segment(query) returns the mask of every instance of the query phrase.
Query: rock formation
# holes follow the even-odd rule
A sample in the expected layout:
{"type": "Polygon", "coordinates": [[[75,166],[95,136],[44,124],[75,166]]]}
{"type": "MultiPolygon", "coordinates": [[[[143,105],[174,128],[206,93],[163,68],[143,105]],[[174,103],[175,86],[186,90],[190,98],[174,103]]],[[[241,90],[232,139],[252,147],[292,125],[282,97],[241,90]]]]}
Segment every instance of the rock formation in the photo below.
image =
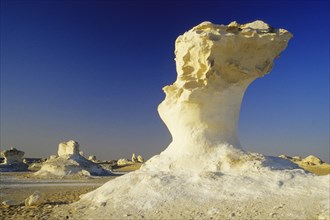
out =
{"type": "Polygon", "coordinates": [[[300,167],[310,172],[320,175],[325,175],[330,174],[330,164],[328,164],[323,161],[319,158],[315,156],[311,155],[305,158],[301,158],[300,156],[295,156],[291,157],[286,155],[281,155],[278,157],[283,158],[289,160],[296,164],[300,167]]]}
{"type": "Polygon", "coordinates": [[[132,162],[125,158],[122,158],[117,161],[117,166],[123,166],[133,164],[132,162]]]}
{"type": "Polygon", "coordinates": [[[137,157],[136,156],[134,152],[131,159],[131,160],[133,163],[137,163],[138,161],[137,157]]]}
{"type": "Polygon", "coordinates": [[[307,157],[302,160],[303,162],[308,164],[311,165],[320,165],[324,163],[321,159],[315,156],[311,155],[307,157]]]}
{"type": "Polygon", "coordinates": [[[94,155],[90,155],[88,158],[88,160],[92,161],[96,161],[96,156],[94,155]]]}
{"type": "Polygon", "coordinates": [[[110,175],[111,173],[107,170],[103,169],[102,167],[87,159],[80,155],[79,150],[79,143],[72,140],[67,142],[63,142],[59,144],[58,155],[57,157],[52,156],[43,163],[41,169],[34,175],[41,176],[55,176],[80,175],[84,176],[88,175],[110,175]]]}
{"type": "Polygon", "coordinates": [[[59,144],[58,152],[58,156],[75,155],[80,155],[79,150],[79,146],[78,142],[76,142],[72,140],[71,140],[67,142],[63,142],[59,144]]]}
{"type": "Polygon", "coordinates": [[[39,192],[40,191],[35,191],[34,193],[27,198],[25,200],[25,206],[29,207],[30,206],[37,206],[41,205],[44,201],[45,199],[45,195],[39,192]]]}
{"type": "Polygon", "coordinates": [[[10,150],[6,150],[2,152],[2,156],[4,157],[4,164],[13,164],[22,163],[23,161],[23,157],[25,153],[22,151],[17,150],[17,149],[12,147],[10,150]]]}
{"type": "Polygon", "coordinates": [[[12,147],[10,150],[6,150],[1,152],[1,154],[4,158],[4,162],[1,164],[0,165],[0,171],[3,172],[7,172],[24,171],[28,170],[28,165],[23,162],[23,157],[25,153],[24,152],[12,147]]]}
{"type": "Polygon", "coordinates": [[[172,143],[162,154],[171,159],[171,166],[186,168],[188,162],[190,168],[203,170],[208,169],[217,170],[221,167],[230,166],[230,160],[236,160],[243,152],[237,134],[237,127],[241,103],[245,90],[254,80],[267,74],[272,68],[274,59],[286,48],[288,42],[292,36],[289,32],[283,29],[275,30],[261,21],[240,25],[235,21],[226,26],[213,24],[206,21],[176,39],[176,67],[178,74],[176,81],[171,85],[164,87],[166,98],[158,107],[159,114],[169,129],[173,139],[172,143]],[[209,163],[202,162],[209,161],[209,163]]]}
{"type": "Polygon", "coordinates": [[[138,155],[137,160],[139,163],[144,163],[144,160],[142,156],[140,155],[138,155]]]}
{"type": "Polygon", "coordinates": [[[193,218],[206,219],[210,218],[223,219],[234,216],[240,219],[256,218],[267,219],[271,216],[282,219],[307,219],[325,216],[329,213],[329,179],[308,174],[288,160],[276,157],[267,157],[260,154],[245,152],[241,147],[237,134],[237,125],[241,102],[245,91],[252,81],[267,74],[272,68],[273,62],[287,46],[292,35],[284,29],[275,29],[260,20],[250,23],[241,25],[236,22],[225,25],[216,25],[209,22],[203,22],[177,38],[175,52],[176,56],[177,80],[172,84],[164,88],[166,98],[158,107],[159,114],[169,129],[173,140],[166,150],[150,159],[138,170],[112,180],[96,190],[82,196],[81,200],[73,205],[77,209],[74,218],[108,218],[120,219],[124,217],[157,219],[161,218],[184,219],[193,218]],[[87,206],[91,209],[79,209],[87,206]],[[308,188],[308,197],[305,193],[308,188]]]}

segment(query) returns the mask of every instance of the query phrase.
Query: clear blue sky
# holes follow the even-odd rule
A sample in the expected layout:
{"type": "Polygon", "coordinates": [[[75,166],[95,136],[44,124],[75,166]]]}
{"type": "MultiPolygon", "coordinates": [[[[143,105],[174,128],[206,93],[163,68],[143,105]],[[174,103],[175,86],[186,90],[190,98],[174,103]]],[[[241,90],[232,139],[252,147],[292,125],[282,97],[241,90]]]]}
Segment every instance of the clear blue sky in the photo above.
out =
{"type": "Polygon", "coordinates": [[[306,156],[313,154],[329,162],[329,1],[132,1],[23,1],[1,0],[1,150],[13,146],[25,151],[27,157],[43,157],[56,154],[58,143],[72,139],[78,141],[86,155],[94,154],[99,159],[113,159],[130,156],[134,152],[147,158],[161,152],[172,141],[168,131],[158,115],[157,106],[165,98],[161,88],[174,82],[176,78],[174,55],[174,44],[176,37],[203,21],[210,21],[217,24],[227,24],[235,20],[240,23],[250,22],[260,18],[276,28],[284,28],[292,32],[294,36],[287,49],[276,62],[271,73],[251,84],[247,91],[242,104],[239,131],[241,142],[244,149],[269,155],[285,154],[306,156]]]}

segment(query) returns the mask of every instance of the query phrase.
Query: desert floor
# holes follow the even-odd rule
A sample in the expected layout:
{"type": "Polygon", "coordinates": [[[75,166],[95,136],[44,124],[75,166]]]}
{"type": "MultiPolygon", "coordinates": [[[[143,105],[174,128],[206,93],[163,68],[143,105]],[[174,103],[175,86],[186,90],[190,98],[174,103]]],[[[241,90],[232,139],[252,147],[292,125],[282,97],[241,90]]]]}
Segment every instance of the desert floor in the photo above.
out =
{"type": "Polygon", "coordinates": [[[131,171],[138,169],[141,166],[131,165],[115,170],[114,176],[96,177],[91,178],[87,177],[83,178],[49,179],[41,179],[33,177],[33,172],[16,172],[0,173],[0,208],[1,212],[0,217],[1,220],[10,219],[53,219],[52,214],[52,210],[53,208],[72,203],[79,200],[79,196],[95,189],[112,179],[131,171]],[[45,197],[44,203],[40,206],[36,207],[25,207],[24,200],[35,191],[41,192],[45,197]],[[2,203],[9,200],[12,205],[9,206],[2,203]]]}
{"type": "MultiPolygon", "coordinates": [[[[1,210],[0,219],[55,219],[53,213],[53,208],[61,208],[61,206],[72,203],[79,200],[79,196],[95,189],[102,185],[106,182],[128,172],[139,168],[139,166],[134,166],[134,165],[115,170],[116,175],[112,176],[90,178],[88,177],[83,178],[57,179],[37,179],[33,177],[33,172],[18,172],[0,173],[0,208],[1,210]],[[45,200],[43,204],[37,207],[25,207],[24,200],[35,191],[39,191],[45,195],[45,200]],[[13,205],[6,205],[2,203],[9,200],[13,205]]],[[[321,166],[320,170],[315,167],[309,171],[313,171],[318,174],[326,174],[330,173],[330,169],[328,167],[325,171],[321,166]]],[[[68,216],[57,216],[61,219],[71,218],[68,216]]],[[[76,210],[72,210],[73,213],[76,210]]]]}

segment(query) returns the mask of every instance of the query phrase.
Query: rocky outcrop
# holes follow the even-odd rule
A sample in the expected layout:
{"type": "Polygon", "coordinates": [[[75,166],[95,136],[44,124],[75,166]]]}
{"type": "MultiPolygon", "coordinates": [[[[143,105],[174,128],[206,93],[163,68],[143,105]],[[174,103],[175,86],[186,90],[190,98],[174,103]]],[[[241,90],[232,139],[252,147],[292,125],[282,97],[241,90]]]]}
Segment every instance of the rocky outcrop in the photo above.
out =
{"type": "Polygon", "coordinates": [[[237,134],[237,127],[242,99],[245,91],[252,82],[270,72],[274,61],[286,47],[288,42],[293,35],[283,29],[275,29],[260,20],[252,23],[241,25],[234,21],[228,25],[215,25],[209,22],[204,22],[177,38],[175,51],[176,59],[177,79],[173,84],[163,88],[167,98],[158,106],[159,114],[171,133],[173,141],[162,154],[163,157],[171,158],[171,167],[184,168],[189,167],[193,169],[221,169],[231,166],[231,160],[237,160],[240,155],[244,155],[237,134]],[[210,161],[205,163],[202,161],[210,161]]]}
{"type": "Polygon", "coordinates": [[[138,161],[137,157],[136,156],[134,152],[131,159],[131,160],[133,163],[137,163],[138,161]]]}
{"type": "Polygon", "coordinates": [[[79,150],[79,146],[78,142],[76,142],[72,140],[71,140],[67,142],[63,142],[59,144],[58,152],[58,156],[75,155],[80,155],[79,150]]]}
{"type": "Polygon", "coordinates": [[[123,158],[119,159],[117,162],[117,166],[122,166],[129,165],[133,164],[133,162],[128,160],[129,159],[123,158]]]}
{"type": "Polygon", "coordinates": [[[284,29],[275,29],[260,20],[246,24],[240,24],[233,22],[228,25],[216,25],[209,22],[203,22],[177,38],[175,52],[176,56],[177,80],[171,85],[164,87],[166,98],[158,107],[159,113],[172,135],[172,143],[160,154],[150,159],[138,170],[112,180],[96,190],[82,196],[76,207],[93,207],[93,209],[82,209],[73,217],[119,219],[125,217],[158,219],[167,217],[184,219],[193,218],[226,219],[229,215],[228,210],[237,211],[238,216],[230,212],[230,217],[245,219],[251,218],[251,213],[259,213],[254,218],[267,219],[271,216],[282,219],[309,219],[329,213],[329,208],[325,206],[329,201],[329,179],[308,174],[288,160],[276,157],[268,157],[255,153],[248,153],[242,149],[237,134],[237,126],[242,98],[250,83],[268,73],[272,68],[274,61],[286,47],[292,35],[284,29]],[[281,204],[285,204],[285,208],[275,208],[281,204]]]}
{"type": "Polygon", "coordinates": [[[23,162],[23,157],[25,153],[24,152],[12,147],[10,150],[5,150],[1,152],[1,154],[4,158],[4,162],[0,164],[0,171],[3,172],[8,172],[23,171],[27,171],[28,169],[28,165],[23,162]]]}
{"type": "Polygon", "coordinates": [[[4,164],[15,164],[22,163],[23,161],[23,157],[25,153],[22,151],[17,150],[17,149],[12,147],[10,150],[6,150],[2,152],[1,153],[4,158],[4,164]]]}
{"type": "Polygon", "coordinates": [[[54,157],[54,156],[49,158],[42,164],[41,169],[34,174],[42,177],[55,176],[59,176],[61,177],[71,175],[94,176],[111,175],[111,172],[102,168],[100,165],[96,164],[92,161],[88,160],[82,156],[79,152],[79,143],[72,140],[67,142],[63,142],[59,144],[58,156],[54,157]]]}
{"type": "Polygon", "coordinates": [[[300,167],[310,172],[320,175],[325,175],[330,174],[330,164],[326,163],[319,158],[313,155],[308,156],[305,158],[303,158],[299,156],[295,156],[291,157],[286,155],[280,155],[279,157],[289,160],[296,164],[300,167]]]}
{"type": "Polygon", "coordinates": [[[324,163],[321,159],[313,155],[311,155],[307,157],[302,160],[303,163],[306,163],[310,165],[320,165],[324,163]]]}
{"type": "Polygon", "coordinates": [[[88,158],[88,160],[92,161],[96,161],[96,156],[94,155],[90,155],[88,158]]]}
{"type": "Polygon", "coordinates": [[[140,163],[144,163],[144,160],[142,156],[140,155],[137,156],[137,161],[140,163]]]}

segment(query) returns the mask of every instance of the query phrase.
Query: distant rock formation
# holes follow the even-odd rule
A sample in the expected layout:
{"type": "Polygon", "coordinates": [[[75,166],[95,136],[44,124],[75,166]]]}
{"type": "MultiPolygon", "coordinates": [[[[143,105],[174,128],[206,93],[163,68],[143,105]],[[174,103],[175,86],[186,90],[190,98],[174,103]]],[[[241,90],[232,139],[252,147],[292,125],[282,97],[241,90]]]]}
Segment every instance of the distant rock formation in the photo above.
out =
{"type": "Polygon", "coordinates": [[[23,161],[23,157],[25,153],[25,152],[15,149],[17,148],[12,147],[10,150],[6,150],[2,152],[2,156],[3,156],[5,160],[4,159],[4,164],[15,164],[22,163],[23,161]]]}
{"type": "Polygon", "coordinates": [[[122,166],[129,165],[133,164],[133,162],[128,160],[129,159],[123,158],[119,159],[117,162],[117,166],[122,166]]]}
{"type": "Polygon", "coordinates": [[[144,160],[142,156],[140,155],[138,155],[137,160],[139,163],[144,163],[144,160]]]}
{"type": "Polygon", "coordinates": [[[23,171],[27,171],[28,169],[28,165],[23,162],[23,157],[25,153],[24,152],[12,147],[10,150],[5,150],[1,152],[1,154],[4,158],[4,162],[1,164],[0,165],[0,171],[3,172],[8,172],[23,171]]]}
{"type": "Polygon", "coordinates": [[[58,152],[58,156],[76,155],[80,155],[79,150],[79,146],[78,142],[71,140],[67,142],[63,142],[59,144],[58,152]]]}
{"type": "Polygon", "coordinates": [[[92,175],[96,176],[103,175],[110,175],[111,173],[107,170],[103,169],[102,167],[87,159],[80,155],[79,150],[79,146],[78,142],[72,140],[67,142],[63,142],[59,144],[58,156],[52,156],[43,163],[39,171],[34,174],[40,176],[58,176],[79,175],[86,176],[92,175]]]}
{"type": "Polygon", "coordinates": [[[307,163],[309,165],[320,165],[324,163],[321,159],[313,155],[311,155],[307,157],[302,160],[303,163],[307,163]]]}
{"type": "Polygon", "coordinates": [[[94,155],[90,155],[88,158],[88,160],[92,161],[96,161],[96,156],[94,155]]]}
{"type": "Polygon", "coordinates": [[[303,158],[299,156],[295,156],[291,157],[286,155],[281,155],[278,157],[289,160],[296,164],[302,168],[310,172],[320,175],[325,175],[330,174],[330,164],[328,164],[323,161],[319,158],[313,155],[308,156],[305,158],[303,158]]]}
{"type": "Polygon", "coordinates": [[[137,163],[138,161],[137,157],[136,156],[134,152],[131,159],[131,160],[133,163],[137,163]]]}

